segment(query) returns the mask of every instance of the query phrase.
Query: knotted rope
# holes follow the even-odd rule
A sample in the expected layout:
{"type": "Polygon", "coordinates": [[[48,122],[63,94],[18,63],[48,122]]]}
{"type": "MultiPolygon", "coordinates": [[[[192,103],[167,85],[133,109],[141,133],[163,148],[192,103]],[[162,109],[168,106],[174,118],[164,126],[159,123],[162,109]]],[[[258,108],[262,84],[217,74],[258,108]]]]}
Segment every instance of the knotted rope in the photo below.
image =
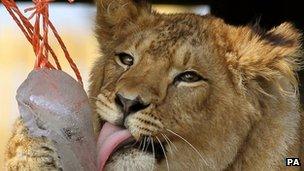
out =
{"type": "MultiPolygon", "coordinates": [[[[14,0],[1,0],[3,4],[7,10],[19,27],[33,47],[36,57],[34,68],[36,69],[41,68],[45,68],[62,70],[58,58],[48,42],[49,33],[49,29],[50,29],[61,47],[64,53],[65,57],[69,63],[75,74],[79,82],[82,84],[82,80],[81,75],[76,65],[70,55],[65,45],[58,32],[52,23],[49,19],[49,3],[53,0],[33,0],[34,6],[24,10],[24,13],[31,12],[28,18],[21,12],[14,0]],[[56,67],[50,63],[49,58],[49,53],[54,60],[56,67]],[[34,20],[34,25],[29,21],[34,20]]],[[[73,0],[67,0],[72,4],[73,0]]]]}

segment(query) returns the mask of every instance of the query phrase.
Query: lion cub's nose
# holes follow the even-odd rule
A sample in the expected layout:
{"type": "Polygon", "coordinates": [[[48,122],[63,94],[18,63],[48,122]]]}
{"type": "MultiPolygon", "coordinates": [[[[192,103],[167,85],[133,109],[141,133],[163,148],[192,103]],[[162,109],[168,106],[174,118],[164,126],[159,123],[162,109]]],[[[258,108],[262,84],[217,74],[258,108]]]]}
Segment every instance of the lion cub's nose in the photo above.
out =
{"type": "Polygon", "coordinates": [[[118,106],[122,111],[124,115],[124,118],[128,116],[129,114],[137,112],[146,108],[150,105],[149,104],[145,104],[140,96],[138,96],[134,99],[128,99],[121,95],[122,94],[117,93],[116,96],[115,101],[118,106]]]}

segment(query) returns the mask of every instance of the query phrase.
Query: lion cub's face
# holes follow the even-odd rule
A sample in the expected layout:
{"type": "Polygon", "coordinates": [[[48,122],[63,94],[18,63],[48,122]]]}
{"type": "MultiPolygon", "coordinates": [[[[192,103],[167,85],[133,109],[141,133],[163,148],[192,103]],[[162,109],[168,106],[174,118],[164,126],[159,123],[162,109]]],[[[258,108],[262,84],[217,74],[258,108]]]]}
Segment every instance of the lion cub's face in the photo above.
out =
{"type": "MultiPolygon", "coordinates": [[[[115,1],[99,0],[98,8],[96,34],[100,43],[103,56],[99,58],[92,70],[90,92],[93,106],[96,111],[96,131],[100,130],[100,124],[105,121],[127,128],[138,142],[134,142],[130,147],[118,149],[112,156],[107,165],[107,169],[114,170],[127,168],[140,170],[159,169],[180,169],[184,168],[201,169],[216,169],[213,167],[225,168],[235,156],[239,147],[246,136],[252,123],[260,118],[261,110],[256,106],[256,99],[249,97],[242,84],[256,76],[263,77],[258,74],[254,74],[252,70],[248,71],[249,75],[244,78],[243,70],[237,62],[244,53],[248,57],[265,50],[258,47],[253,51],[247,52],[245,47],[249,44],[254,47],[253,42],[249,43],[256,35],[249,27],[237,28],[227,25],[221,20],[208,16],[198,16],[190,14],[170,15],[161,15],[150,12],[149,7],[145,4],[140,4],[127,0],[119,0],[115,1]]],[[[247,59],[242,66],[252,61],[247,59]]],[[[263,41],[258,36],[256,41],[263,41]]]]}

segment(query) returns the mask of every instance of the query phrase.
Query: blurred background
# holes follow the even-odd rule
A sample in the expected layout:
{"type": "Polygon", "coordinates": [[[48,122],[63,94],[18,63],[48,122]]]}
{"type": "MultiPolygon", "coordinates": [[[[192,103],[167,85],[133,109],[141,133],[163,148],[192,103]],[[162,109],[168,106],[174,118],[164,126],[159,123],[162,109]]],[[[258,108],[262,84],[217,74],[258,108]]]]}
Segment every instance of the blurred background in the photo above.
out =
{"type": "MultiPolygon", "coordinates": [[[[210,13],[214,15],[222,18],[228,23],[236,25],[252,24],[258,21],[263,28],[268,29],[285,21],[289,21],[295,24],[298,29],[304,31],[304,11],[300,1],[292,0],[281,2],[273,0],[247,0],[184,0],[152,0],[153,9],[162,13],[170,13],[193,12],[202,15],[210,13]]],[[[33,69],[34,61],[34,56],[32,48],[24,37],[22,33],[13,21],[0,2],[0,170],[4,170],[3,159],[3,153],[14,121],[18,115],[17,104],[15,100],[15,94],[18,87],[27,76],[28,73],[33,69]]],[[[85,87],[87,87],[88,74],[93,62],[98,56],[97,44],[93,34],[95,9],[92,1],[88,0],[76,0],[76,3],[69,5],[64,1],[56,0],[50,7],[50,19],[54,23],[65,42],[71,55],[79,67],[84,79],[85,87]]],[[[58,46],[54,46],[54,50],[60,58],[64,71],[73,74],[68,65],[63,58],[63,54],[58,46]]],[[[22,10],[33,5],[31,1],[18,1],[18,4],[22,10]]],[[[50,39],[50,45],[57,45],[54,39],[50,39]]],[[[303,74],[300,70],[300,81],[303,82],[303,74]]],[[[299,90],[302,92],[302,85],[299,90]]],[[[301,100],[304,99],[301,95],[301,100]]]]}

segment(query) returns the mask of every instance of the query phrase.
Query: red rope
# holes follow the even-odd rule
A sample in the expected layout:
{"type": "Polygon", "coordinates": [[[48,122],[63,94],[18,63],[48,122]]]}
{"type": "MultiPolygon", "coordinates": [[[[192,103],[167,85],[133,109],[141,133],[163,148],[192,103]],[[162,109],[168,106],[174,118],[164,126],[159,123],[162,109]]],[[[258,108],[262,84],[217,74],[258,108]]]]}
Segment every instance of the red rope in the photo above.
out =
{"type": "MultiPolygon", "coordinates": [[[[46,68],[62,70],[57,56],[49,45],[48,40],[49,28],[50,28],[61,47],[64,53],[65,57],[68,61],[76,76],[79,82],[82,84],[82,79],[79,70],[74,62],[71,57],[65,45],[51,21],[49,19],[49,3],[53,0],[32,0],[35,6],[30,8],[25,9],[25,12],[33,11],[29,18],[26,18],[22,13],[16,4],[15,0],[1,0],[3,4],[13,19],[24,34],[28,41],[32,44],[36,57],[35,65],[34,69],[41,68],[46,68]],[[56,65],[56,69],[49,61],[49,53],[50,53],[56,65]],[[30,22],[31,18],[35,20],[34,25],[30,22]],[[42,30],[42,34],[40,33],[42,30]]],[[[68,0],[70,3],[74,0],[68,0]]]]}

